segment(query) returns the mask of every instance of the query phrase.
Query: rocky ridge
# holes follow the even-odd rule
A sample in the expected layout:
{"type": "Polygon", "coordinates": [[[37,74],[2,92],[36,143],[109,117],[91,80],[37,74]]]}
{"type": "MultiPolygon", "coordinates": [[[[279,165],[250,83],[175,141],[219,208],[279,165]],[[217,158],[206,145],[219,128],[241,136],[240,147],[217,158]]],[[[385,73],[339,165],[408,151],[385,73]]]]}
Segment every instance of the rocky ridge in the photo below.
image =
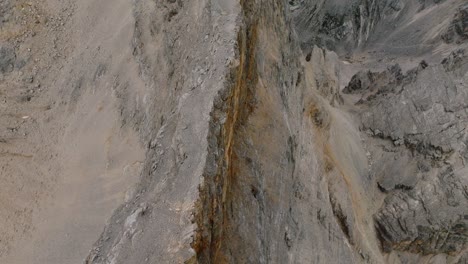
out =
{"type": "Polygon", "coordinates": [[[23,1],[0,2],[0,64],[2,108],[1,124],[8,128],[0,134],[2,177],[12,190],[6,194],[33,194],[17,198],[10,210],[1,210],[5,225],[0,227],[0,260],[8,262],[53,262],[122,263],[467,263],[468,189],[466,161],[468,157],[468,63],[466,35],[466,4],[459,0],[352,0],[302,0],[202,1],[158,0],[154,1],[85,0],[57,5],[23,1]],[[64,204],[47,209],[47,201],[66,200],[64,204]],[[96,234],[104,224],[104,215],[109,218],[99,238],[96,234]],[[43,54],[32,43],[42,43],[43,54]],[[34,198],[35,204],[21,203],[34,198]],[[70,218],[60,216],[75,212],[70,218]]]}
{"type": "MultiPolygon", "coordinates": [[[[422,12],[442,3],[423,2],[404,4],[397,1],[364,1],[347,7],[338,2],[317,2],[312,9],[303,1],[290,2],[288,7],[279,1],[266,7],[259,1],[231,6],[231,20],[220,23],[236,29],[236,34],[231,35],[232,55],[219,78],[222,84],[215,94],[186,85],[194,99],[198,93],[211,101],[213,105],[205,122],[206,154],[198,175],[186,174],[183,168],[196,163],[193,156],[198,150],[189,148],[192,131],[176,138],[186,143],[177,143],[176,163],[165,165],[164,159],[146,164],[149,175],[158,175],[172,167],[178,173],[166,179],[173,181],[180,177],[198,179],[186,186],[192,190],[188,200],[176,202],[182,184],[172,183],[173,188],[158,188],[156,194],[149,178],[132,201],[114,215],[115,223],[108,227],[87,261],[91,263],[148,261],[161,260],[169,262],[179,258],[188,263],[282,263],[286,262],[343,263],[416,263],[430,259],[438,259],[439,263],[462,263],[466,245],[466,214],[467,204],[464,157],[466,153],[465,137],[466,111],[466,58],[462,50],[453,53],[442,63],[423,62],[406,72],[397,64],[390,65],[383,72],[364,71],[353,77],[342,93],[340,72],[345,68],[339,56],[314,45],[332,49],[347,56],[374,46],[372,40],[379,37],[383,22],[422,12]],[[153,246],[150,253],[145,245],[156,235],[165,232],[152,226],[164,226],[168,231],[168,247],[153,246]],[[173,218],[169,212],[162,218],[165,206],[176,203],[185,205],[174,211],[179,215],[179,224],[172,227],[166,221],[173,218]],[[336,20],[323,10],[342,11],[336,20]],[[318,41],[301,38],[314,35],[311,29],[322,37],[318,41]],[[307,23],[307,32],[303,31],[305,19],[319,26],[316,30],[307,23]],[[291,13],[277,12],[289,8],[291,13]]],[[[178,118],[172,121],[164,119],[155,140],[149,144],[151,156],[164,157],[175,140],[164,140],[179,127],[169,128],[182,120],[201,120],[194,117],[186,119],[182,108],[177,108],[178,118]]],[[[180,9],[168,11],[171,23],[184,21],[176,15],[195,6],[172,4],[180,9]]],[[[140,56],[143,74],[151,75],[151,62],[140,56]]],[[[212,66],[208,65],[197,82],[206,88],[209,83],[203,76],[212,66]]],[[[177,53],[166,52],[169,61],[177,68],[177,53]]],[[[423,43],[419,56],[428,50],[423,43]]],[[[192,78],[183,76],[179,85],[192,78]]],[[[215,7],[210,13],[215,18],[218,14],[215,7]]],[[[394,56],[400,54],[396,49],[388,53],[394,56]]],[[[139,38],[146,36],[142,27],[139,38]]]]}

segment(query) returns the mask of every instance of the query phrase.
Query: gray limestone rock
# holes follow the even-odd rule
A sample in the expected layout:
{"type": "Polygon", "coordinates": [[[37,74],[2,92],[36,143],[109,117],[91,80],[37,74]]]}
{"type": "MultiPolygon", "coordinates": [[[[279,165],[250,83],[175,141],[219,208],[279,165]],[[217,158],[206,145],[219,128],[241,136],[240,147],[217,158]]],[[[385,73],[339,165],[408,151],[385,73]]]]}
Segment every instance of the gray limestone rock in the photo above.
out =
{"type": "Polygon", "coordinates": [[[378,91],[381,92],[385,91],[385,86],[400,82],[403,78],[402,70],[398,64],[388,67],[388,70],[383,72],[377,73],[369,71],[361,71],[354,75],[348,85],[344,88],[342,92],[351,94],[356,93],[361,93],[366,92],[366,93],[378,91]]]}
{"type": "MultiPolygon", "coordinates": [[[[368,72],[355,74],[345,91],[361,94],[363,98],[358,102],[361,110],[362,129],[382,141],[391,143],[383,149],[382,155],[374,157],[373,169],[379,189],[388,194],[382,206],[374,216],[376,229],[384,252],[403,251],[424,255],[433,254],[444,254],[457,255],[465,249],[468,241],[468,179],[465,164],[467,148],[468,92],[466,84],[467,71],[466,66],[468,60],[463,51],[455,51],[439,65],[429,65],[423,62],[417,67],[396,78],[384,78],[385,82],[376,85],[377,76],[392,76],[392,70],[376,73],[368,72]]],[[[379,152],[380,147],[374,145],[373,150],[379,152]]]]}
{"type": "Polygon", "coordinates": [[[438,169],[436,175],[428,176],[422,180],[411,190],[400,190],[387,197],[382,208],[375,216],[376,226],[382,245],[383,250],[387,252],[393,250],[408,251],[425,255],[442,253],[453,254],[464,250],[468,242],[468,194],[466,188],[468,180],[465,176],[467,171],[454,171],[453,167],[448,166],[438,169]]]}
{"type": "Polygon", "coordinates": [[[365,98],[364,103],[370,108],[362,113],[362,128],[381,138],[391,140],[396,144],[404,144],[409,148],[423,154],[439,159],[455,151],[465,151],[459,144],[460,140],[466,138],[466,123],[468,103],[468,92],[464,83],[459,81],[446,71],[443,65],[434,65],[425,68],[421,66],[408,72],[404,78],[380,87],[376,93],[365,98]]]}
{"type": "Polygon", "coordinates": [[[6,45],[1,45],[0,43],[0,73],[6,73],[12,71],[14,68],[14,64],[16,57],[16,55],[14,49],[6,45]]]}
{"type": "Polygon", "coordinates": [[[445,33],[442,35],[442,39],[447,43],[460,43],[464,42],[468,40],[468,4],[465,4],[458,9],[454,16],[452,21],[451,21],[449,26],[445,33]]]}

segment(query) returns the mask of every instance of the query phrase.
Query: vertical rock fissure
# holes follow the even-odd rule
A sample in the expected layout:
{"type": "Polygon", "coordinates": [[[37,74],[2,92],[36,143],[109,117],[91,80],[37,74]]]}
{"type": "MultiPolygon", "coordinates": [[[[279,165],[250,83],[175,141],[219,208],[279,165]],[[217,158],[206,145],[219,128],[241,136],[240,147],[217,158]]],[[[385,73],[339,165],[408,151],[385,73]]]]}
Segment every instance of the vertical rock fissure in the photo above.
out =
{"type": "Polygon", "coordinates": [[[204,176],[204,182],[200,188],[200,198],[196,207],[197,209],[195,220],[198,227],[192,246],[196,252],[196,257],[188,263],[224,263],[229,262],[225,254],[229,234],[230,220],[233,214],[232,201],[237,197],[234,188],[238,179],[236,151],[237,131],[245,122],[254,109],[253,94],[258,79],[256,68],[255,52],[257,41],[257,27],[258,21],[250,21],[246,4],[242,2],[244,9],[244,27],[239,30],[237,43],[238,49],[238,66],[232,69],[224,91],[219,94],[221,105],[215,105],[211,115],[211,120],[209,140],[216,143],[210,145],[208,152],[213,161],[215,170],[206,169],[204,176]]]}

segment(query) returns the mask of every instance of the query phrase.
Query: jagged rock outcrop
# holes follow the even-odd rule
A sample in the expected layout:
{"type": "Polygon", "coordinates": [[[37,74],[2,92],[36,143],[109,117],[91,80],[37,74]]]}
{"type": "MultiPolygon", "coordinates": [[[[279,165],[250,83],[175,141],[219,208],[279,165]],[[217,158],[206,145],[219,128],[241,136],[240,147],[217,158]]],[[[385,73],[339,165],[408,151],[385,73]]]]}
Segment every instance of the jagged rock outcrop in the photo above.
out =
{"type": "Polygon", "coordinates": [[[369,71],[360,71],[355,75],[352,78],[348,85],[344,88],[342,92],[346,94],[365,93],[369,94],[370,93],[383,92],[386,90],[385,86],[392,83],[400,82],[403,78],[401,67],[397,63],[396,65],[390,66],[387,71],[380,72],[378,73],[369,71]]]}
{"type": "Polygon", "coordinates": [[[464,5],[458,9],[451,22],[446,32],[442,36],[445,42],[450,43],[457,42],[455,43],[460,43],[468,40],[468,5],[464,5]]]}
{"type": "Polygon", "coordinates": [[[468,197],[466,190],[467,183],[465,170],[454,171],[452,165],[434,169],[426,175],[413,187],[396,191],[387,197],[382,208],[375,216],[377,229],[385,252],[393,250],[406,251],[426,255],[443,253],[457,255],[465,249],[468,241],[468,221],[467,217],[468,197]]]}
{"type": "Polygon", "coordinates": [[[463,152],[465,147],[460,145],[460,141],[466,137],[465,127],[466,113],[468,98],[468,92],[466,88],[466,75],[456,78],[444,69],[443,65],[425,67],[408,75],[400,81],[396,81],[388,85],[378,86],[382,88],[366,99],[364,104],[368,105],[369,109],[364,112],[362,116],[363,128],[371,131],[374,135],[392,140],[397,145],[405,145],[424,155],[432,156],[434,158],[439,158],[456,150],[463,152]]]}
{"type": "Polygon", "coordinates": [[[312,1],[292,2],[291,4],[294,16],[295,27],[299,34],[303,49],[306,49],[313,44],[317,44],[323,47],[334,50],[343,48],[347,46],[348,51],[356,47],[363,46],[372,33],[373,29],[384,14],[401,9],[402,2],[398,1],[363,1],[359,0],[347,1],[336,0],[334,1],[312,1]]]}
{"type": "Polygon", "coordinates": [[[435,49],[439,46],[443,39],[447,42],[458,42],[463,41],[466,30],[466,16],[465,12],[466,6],[463,1],[456,0],[446,1],[435,1],[411,0],[407,1],[395,0],[355,0],[351,1],[335,0],[329,1],[314,0],[310,1],[290,1],[290,7],[293,13],[295,29],[298,33],[302,49],[308,52],[314,44],[337,52],[346,55],[365,50],[379,54],[380,58],[390,54],[400,56],[418,56],[435,49]],[[448,24],[447,16],[453,17],[452,23],[448,24]]]}
{"type": "MultiPolygon", "coordinates": [[[[319,92],[321,96],[328,100],[331,105],[341,104],[342,100],[340,90],[340,59],[336,53],[314,46],[311,52],[306,54],[305,61],[306,61],[305,66],[307,82],[310,85],[319,92]]],[[[298,77],[298,82],[301,82],[302,75],[298,77]]]]}
{"type": "MultiPolygon", "coordinates": [[[[418,263],[431,259],[437,263],[463,263],[463,255],[467,248],[466,217],[468,207],[466,190],[467,114],[467,62],[463,50],[458,48],[463,46],[464,14],[465,4],[460,1],[356,1],[345,7],[338,1],[298,1],[290,3],[294,18],[294,22],[303,51],[308,54],[311,43],[334,50],[351,62],[355,62],[352,54],[369,50],[369,58],[360,71],[355,74],[343,90],[344,101],[356,103],[350,110],[359,120],[369,160],[369,181],[385,195],[382,205],[377,205],[374,217],[376,229],[386,261],[390,263],[418,263]],[[405,73],[402,68],[408,68],[404,55],[419,58],[427,58],[430,62],[423,61],[405,73]],[[455,51],[438,64],[433,61],[440,59],[439,50],[455,51]],[[384,56],[391,56],[386,64],[381,61],[384,56]],[[387,68],[376,72],[372,67],[387,68]],[[453,17],[450,23],[446,23],[448,16],[453,17]],[[437,30],[428,25],[438,25],[437,30]],[[403,62],[403,67],[393,62],[403,62]],[[365,25],[363,32],[358,25],[365,25]]],[[[371,194],[367,196],[380,200],[379,195],[371,194]]]]}
{"type": "Polygon", "coordinates": [[[461,50],[452,54],[439,65],[428,65],[424,61],[416,68],[403,75],[396,65],[380,73],[367,72],[355,74],[345,91],[361,94],[362,98],[357,103],[361,112],[362,129],[381,141],[383,148],[378,146],[372,147],[374,153],[372,169],[380,190],[388,194],[382,206],[375,215],[376,227],[384,252],[403,251],[424,255],[435,254],[458,255],[464,251],[468,242],[467,222],[468,206],[466,156],[467,150],[468,90],[466,85],[468,75],[467,58],[461,50]]]}

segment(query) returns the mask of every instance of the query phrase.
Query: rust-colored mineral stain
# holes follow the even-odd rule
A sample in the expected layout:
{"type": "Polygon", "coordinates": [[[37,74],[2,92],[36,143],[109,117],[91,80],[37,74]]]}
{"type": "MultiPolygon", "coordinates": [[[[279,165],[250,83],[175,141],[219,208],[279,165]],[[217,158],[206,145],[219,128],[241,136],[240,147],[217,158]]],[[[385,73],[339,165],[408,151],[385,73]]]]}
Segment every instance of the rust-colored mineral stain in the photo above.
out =
{"type": "MultiPolygon", "coordinates": [[[[197,207],[198,215],[196,219],[199,229],[195,236],[195,240],[192,246],[197,253],[199,262],[201,256],[210,263],[228,263],[228,260],[223,252],[223,247],[229,240],[228,234],[229,230],[230,206],[235,199],[235,187],[239,170],[238,161],[235,153],[236,145],[236,137],[239,137],[238,128],[245,124],[249,116],[255,110],[254,99],[254,91],[258,82],[257,63],[255,58],[258,33],[258,22],[253,22],[247,29],[240,31],[238,36],[239,54],[239,65],[234,74],[235,78],[235,83],[226,102],[227,108],[227,117],[221,131],[220,140],[221,144],[220,149],[224,149],[224,157],[218,161],[218,172],[214,180],[214,186],[222,186],[222,192],[220,196],[215,192],[211,194],[202,188],[200,198],[197,207]],[[210,230],[205,230],[204,226],[207,221],[210,223],[210,230]],[[203,203],[209,204],[208,209],[203,203]]],[[[192,263],[193,259],[186,262],[192,263]]]]}

